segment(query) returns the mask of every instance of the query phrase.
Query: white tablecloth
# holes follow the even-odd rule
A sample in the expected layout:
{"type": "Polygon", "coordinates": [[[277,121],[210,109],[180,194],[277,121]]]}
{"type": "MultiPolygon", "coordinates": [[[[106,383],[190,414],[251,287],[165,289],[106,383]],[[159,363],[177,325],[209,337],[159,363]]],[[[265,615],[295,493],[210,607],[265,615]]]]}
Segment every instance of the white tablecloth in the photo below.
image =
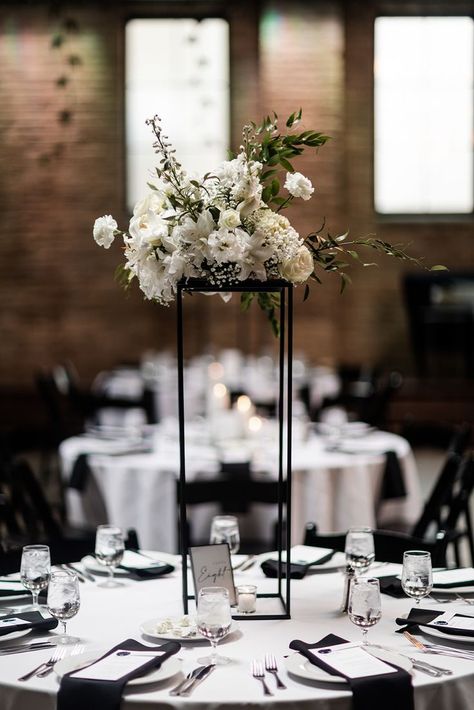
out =
{"type": "MultiPolygon", "coordinates": [[[[179,681],[179,675],[163,683],[133,692],[128,691],[121,707],[126,710],[178,708],[191,707],[195,710],[260,710],[275,707],[285,710],[351,710],[351,696],[347,690],[302,683],[285,672],[284,656],[291,652],[288,647],[291,640],[299,639],[312,643],[331,632],[354,642],[361,638],[361,631],[337,611],[342,595],[342,574],[335,573],[313,575],[292,583],[292,620],[266,621],[248,620],[238,621],[239,630],[220,644],[220,652],[231,658],[231,664],[217,669],[189,698],[178,699],[169,696],[169,689],[179,681]],[[274,697],[264,697],[260,683],[250,676],[250,659],[262,658],[267,651],[275,654],[287,690],[275,690],[274,678],[268,677],[268,683],[274,690],[274,697]]],[[[68,623],[69,632],[81,638],[86,651],[94,648],[106,650],[127,638],[142,639],[138,628],[143,621],[153,618],[181,614],[179,571],[171,578],[142,582],[129,581],[124,587],[108,590],[91,583],[80,584],[81,607],[77,616],[68,623]]],[[[409,610],[411,603],[408,599],[396,600],[382,595],[382,621],[368,632],[373,643],[388,646],[410,656],[417,656],[454,671],[453,676],[436,679],[414,671],[415,710],[468,710],[474,706],[474,669],[472,661],[420,654],[400,635],[395,633],[394,618],[409,610]]],[[[46,650],[3,657],[0,666],[0,707],[4,710],[55,710],[58,682],[54,675],[20,684],[15,679],[51,655],[46,650]]],[[[184,674],[197,665],[197,659],[208,651],[207,644],[184,644],[179,656],[184,674]]],[[[237,583],[247,581],[256,583],[262,592],[275,580],[267,580],[258,568],[234,575],[237,583]]],[[[434,604],[428,601],[425,608],[433,608],[434,604]]]]}
{"type": "MultiPolygon", "coordinates": [[[[401,437],[384,432],[374,432],[366,436],[344,441],[344,447],[349,453],[328,451],[324,440],[316,435],[295,442],[293,451],[292,544],[302,541],[305,524],[310,521],[317,523],[320,531],[343,531],[354,525],[382,526],[394,518],[410,524],[417,519],[421,505],[416,465],[408,442],[401,437]],[[379,504],[380,489],[385,462],[384,451],[396,451],[405,481],[406,497],[379,504]]],[[[67,504],[70,523],[74,525],[96,525],[107,521],[124,528],[137,528],[142,547],[170,552],[177,552],[176,483],[179,470],[179,454],[177,441],[170,440],[160,428],[154,439],[154,450],[150,453],[118,453],[129,450],[128,442],[106,441],[84,436],[67,439],[59,446],[64,481],[69,480],[73,464],[80,453],[87,453],[92,475],[85,492],[67,489],[67,504]]],[[[270,444],[260,442],[223,449],[203,443],[191,436],[186,447],[188,480],[199,474],[213,475],[219,471],[219,462],[225,453],[229,458],[252,458],[254,472],[265,471],[270,478],[276,475],[276,458],[270,444]]],[[[275,511],[261,505],[255,507],[240,523],[248,534],[271,540],[275,511]]],[[[205,538],[209,529],[210,515],[218,511],[211,506],[193,517],[193,529],[197,536],[205,538]]]]}

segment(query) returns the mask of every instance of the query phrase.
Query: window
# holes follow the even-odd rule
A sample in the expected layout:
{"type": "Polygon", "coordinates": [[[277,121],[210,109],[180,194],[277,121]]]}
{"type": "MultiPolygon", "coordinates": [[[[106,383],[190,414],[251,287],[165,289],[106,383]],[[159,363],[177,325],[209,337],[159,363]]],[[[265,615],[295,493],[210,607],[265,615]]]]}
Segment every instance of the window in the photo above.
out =
{"type": "Polygon", "coordinates": [[[211,18],[200,21],[190,18],[180,19],[132,19],[126,25],[126,85],[125,108],[126,114],[127,204],[131,212],[134,203],[146,193],[148,183],[155,176],[156,156],[152,147],[154,137],[149,126],[145,124],[146,119],[158,114],[161,118],[164,131],[176,149],[178,159],[188,173],[203,173],[226,158],[229,141],[229,56],[228,24],[224,19],[211,18]]]}
{"type": "Polygon", "coordinates": [[[380,214],[462,214],[473,212],[473,112],[474,21],[469,17],[378,17],[375,24],[374,108],[375,114],[374,175],[374,207],[380,214]]]}

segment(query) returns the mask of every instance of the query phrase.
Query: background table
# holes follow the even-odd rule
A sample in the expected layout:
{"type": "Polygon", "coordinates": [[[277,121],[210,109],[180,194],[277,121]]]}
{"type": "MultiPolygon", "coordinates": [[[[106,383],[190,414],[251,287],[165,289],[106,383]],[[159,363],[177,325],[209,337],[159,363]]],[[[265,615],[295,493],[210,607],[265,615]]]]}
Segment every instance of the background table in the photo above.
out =
{"type": "MultiPolygon", "coordinates": [[[[290,653],[288,646],[292,639],[298,638],[312,643],[331,632],[353,641],[361,640],[361,631],[337,611],[342,594],[342,575],[338,573],[324,574],[318,573],[292,582],[292,619],[279,621],[238,621],[239,631],[220,644],[220,652],[232,658],[232,664],[217,669],[188,699],[171,698],[167,692],[178,680],[178,676],[161,685],[133,692],[128,691],[122,705],[123,710],[165,709],[191,707],[195,710],[258,710],[276,707],[280,710],[351,710],[351,698],[348,690],[304,684],[285,672],[284,656],[290,653]],[[264,697],[260,682],[250,676],[250,660],[263,657],[267,651],[275,654],[287,691],[274,691],[274,698],[264,697]]],[[[69,633],[80,636],[88,651],[92,647],[106,649],[129,637],[140,639],[139,625],[150,618],[181,614],[179,570],[170,577],[148,582],[128,581],[125,587],[108,590],[89,582],[80,586],[82,600],[79,614],[68,623],[69,633]]],[[[3,657],[0,666],[0,707],[10,710],[55,710],[57,683],[55,676],[18,683],[15,679],[51,655],[46,651],[3,657]]],[[[472,662],[446,657],[429,656],[428,660],[454,671],[455,675],[437,680],[415,671],[414,680],[416,710],[468,710],[474,706],[474,670],[472,662]]],[[[368,632],[371,642],[393,647],[411,656],[418,654],[403,636],[396,634],[395,618],[410,608],[411,602],[407,599],[396,600],[382,595],[382,621],[368,632]]],[[[179,656],[185,674],[197,665],[197,658],[208,652],[209,644],[184,644],[179,656]]],[[[245,581],[256,583],[261,592],[273,583],[258,568],[235,574],[236,583],[245,581]]],[[[383,567],[383,573],[400,569],[396,566],[383,567]]],[[[268,684],[274,689],[274,678],[268,677],[268,684]]],[[[435,603],[429,602],[425,605],[432,609],[435,603]]],[[[449,604],[451,610],[457,605],[449,604]]]]}
{"type": "MultiPolygon", "coordinates": [[[[311,521],[318,523],[320,531],[340,531],[354,525],[384,525],[395,518],[409,524],[417,519],[421,505],[416,466],[409,442],[398,436],[384,432],[374,432],[363,437],[344,440],[344,451],[327,451],[327,441],[315,435],[294,440],[293,474],[292,544],[302,541],[305,523],[311,521]],[[385,462],[384,451],[395,451],[399,459],[405,483],[406,497],[379,503],[380,491],[385,462]]],[[[129,444],[123,441],[106,441],[87,436],[70,438],[60,445],[60,455],[65,483],[69,480],[73,464],[80,453],[89,453],[88,460],[92,475],[84,492],[67,488],[67,504],[70,523],[77,525],[96,525],[107,521],[125,528],[136,527],[143,547],[171,552],[177,552],[176,483],[179,470],[179,454],[177,441],[171,438],[165,427],[157,427],[152,453],[131,453],[129,444]]],[[[276,477],[276,461],[270,441],[248,441],[221,446],[199,442],[199,433],[191,432],[186,448],[187,460],[187,478],[191,480],[200,474],[217,475],[221,457],[251,459],[255,475],[264,470],[269,478],[276,477]]],[[[250,513],[241,517],[240,524],[253,537],[271,540],[272,524],[277,514],[266,506],[254,506],[250,513]]],[[[215,507],[207,507],[192,517],[193,529],[197,537],[206,538],[211,515],[216,513],[215,507]]]]}

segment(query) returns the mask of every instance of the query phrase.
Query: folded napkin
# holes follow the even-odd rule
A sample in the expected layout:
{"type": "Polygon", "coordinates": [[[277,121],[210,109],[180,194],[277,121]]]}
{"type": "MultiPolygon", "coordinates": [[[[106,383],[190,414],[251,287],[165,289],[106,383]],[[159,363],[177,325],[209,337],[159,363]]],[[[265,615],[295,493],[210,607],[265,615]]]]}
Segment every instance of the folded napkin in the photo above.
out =
{"type": "MultiPolygon", "coordinates": [[[[295,579],[302,579],[306,574],[310,568],[322,565],[330,560],[335,554],[335,550],[327,550],[326,555],[324,549],[318,553],[321,555],[316,561],[314,559],[307,562],[296,562],[290,563],[290,578],[295,579]]],[[[274,578],[278,577],[278,560],[274,559],[266,559],[261,564],[261,569],[267,577],[274,578]]],[[[290,559],[294,554],[296,559],[300,559],[299,550],[305,550],[304,546],[298,546],[290,551],[290,559]]],[[[286,577],[286,561],[282,561],[282,577],[286,577]]],[[[317,550],[315,549],[313,554],[317,555],[317,550]]]]}
{"type": "Polygon", "coordinates": [[[68,485],[69,488],[73,488],[81,492],[84,492],[90,473],[90,468],[88,462],[88,455],[82,452],[76,459],[73,465],[68,485]]]}
{"type": "Polygon", "coordinates": [[[35,611],[10,614],[0,619],[0,636],[27,629],[32,629],[46,631],[56,628],[58,624],[57,619],[50,617],[44,618],[40,612],[35,611]]]}
{"type": "MultiPolygon", "coordinates": [[[[474,638],[474,629],[467,629],[457,628],[452,626],[448,627],[440,625],[433,626],[429,623],[445,613],[444,611],[434,611],[414,608],[410,610],[409,614],[407,618],[395,618],[396,624],[405,627],[396,632],[401,633],[406,630],[416,630],[418,626],[423,626],[427,628],[433,628],[447,635],[461,635],[474,638]]],[[[472,616],[460,614],[456,612],[456,616],[472,619],[472,616]]]]}
{"type": "Polygon", "coordinates": [[[178,642],[172,641],[160,646],[146,646],[132,639],[128,639],[113,648],[100,658],[104,658],[118,650],[139,651],[163,651],[162,655],[157,657],[144,659],[144,663],[138,668],[116,680],[108,680],[73,677],[76,670],[62,677],[58,694],[56,710],[84,710],[85,708],[105,710],[119,710],[123,691],[126,684],[130,679],[144,675],[153,669],[159,668],[164,661],[179,651],[181,646],[178,642]]]}
{"type": "Polygon", "coordinates": [[[385,465],[382,482],[381,495],[381,500],[386,500],[406,497],[406,489],[403,474],[397,453],[390,450],[385,452],[385,465]]]}
{"type": "Polygon", "coordinates": [[[373,708],[383,707],[383,710],[414,710],[414,700],[412,683],[410,674],[391,663],[384,662],[396,669],[395,673],[356,678],[350,678],[328,665],[317,655],[311,652],[311,649],[321,648],[346,643],[345,639],[329,634],[318,642],[313,644],[308,644],[299,640],[291,641],[289,646],[303,655],[313,664],[321,668],[330,674],[345,677],[350,687],[353,695],[353,701],[352,705],[354,710],[366,710],[373,708]]]}
{"type": "Polygon", "coordinates": [[[119,569],[126,571],[129,575],[138,581],[150,580],[169,574],[175,570],[173,566],[164,562],[163,564],[159,566],[153,565],[149,567],[138,567],[119,565],[119,569]]]}
{"type": "Polygon", "coordinates": [[[406,596],[402,588],[400,579],[395,575],[391,575],[383,577],[379,577],[380,591],[385,594],[397,598],[403,598],[406,596]]]}

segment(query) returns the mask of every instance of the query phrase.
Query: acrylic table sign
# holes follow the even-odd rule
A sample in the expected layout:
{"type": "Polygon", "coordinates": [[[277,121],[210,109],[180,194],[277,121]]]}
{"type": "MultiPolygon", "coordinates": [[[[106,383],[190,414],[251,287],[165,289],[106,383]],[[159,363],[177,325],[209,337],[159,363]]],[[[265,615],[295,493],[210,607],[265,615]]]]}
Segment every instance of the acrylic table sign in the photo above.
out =
{"type": "Polygon", "coordinates": [[[229,546],[227,543],[189,547],[189,552],[193,577],[195,593],[197,599],[200,589],[204,587],[225,587],[228,591],[231,606],[236,604],[236,598],[232,566],[231,562],[229,546]]]}

